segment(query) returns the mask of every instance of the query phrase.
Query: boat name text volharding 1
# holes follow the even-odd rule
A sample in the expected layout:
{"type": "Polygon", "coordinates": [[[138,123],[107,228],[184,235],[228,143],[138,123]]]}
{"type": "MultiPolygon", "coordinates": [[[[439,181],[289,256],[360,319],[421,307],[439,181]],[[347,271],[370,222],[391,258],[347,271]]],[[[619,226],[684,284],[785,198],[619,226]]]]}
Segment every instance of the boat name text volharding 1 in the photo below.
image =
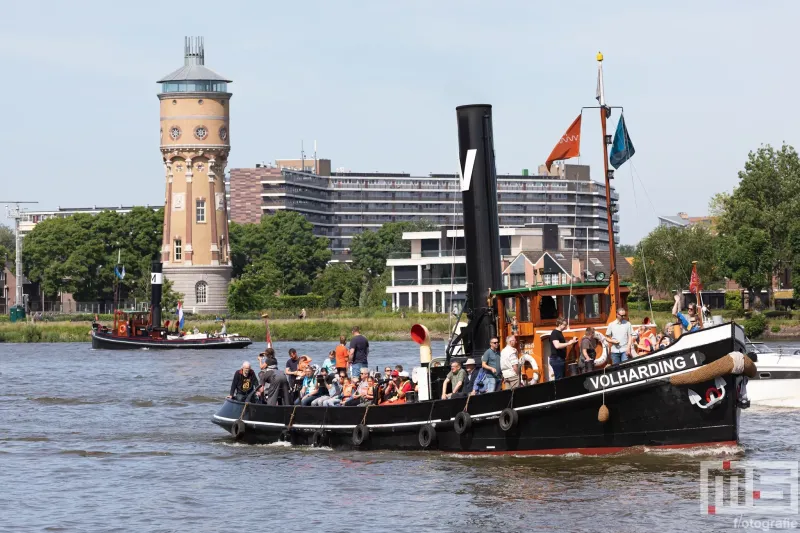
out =
{"type": "Polygon", "coordinates": [[[705,357],[702,353],[694,352],[690,354],[682,354],[655,362],[635,366],[587,378],[584,382],[584,387],[591,392],[631,383],[659,377],[694,368],[703,364],[705,357]]]}

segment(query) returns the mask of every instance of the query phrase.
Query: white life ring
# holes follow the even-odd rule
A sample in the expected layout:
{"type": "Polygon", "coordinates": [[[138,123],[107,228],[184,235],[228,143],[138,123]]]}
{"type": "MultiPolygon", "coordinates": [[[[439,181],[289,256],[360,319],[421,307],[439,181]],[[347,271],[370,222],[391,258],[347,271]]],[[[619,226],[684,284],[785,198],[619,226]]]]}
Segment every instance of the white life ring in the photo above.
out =
{"type": "Polygon", "coordinates": [[[525,354],[519,359],[521,374],[525,376],[527,381],[528,374],[525,370],[526,363],[530,365],[532,372],[533,372],[532,377],[529,382],[534,384],[539,382],[540,377],[538,364],[534,358],[530,355],[525,354]]]}
{"type": "Polygon", "coordinates": [[[595,347],[596,352],[599,347],[602,351],[600,355],[596,355],[594,362],[594,367],[597,368],[605,365],[607,361],[608,357],[608,351],[605,340],[595,347]]]}

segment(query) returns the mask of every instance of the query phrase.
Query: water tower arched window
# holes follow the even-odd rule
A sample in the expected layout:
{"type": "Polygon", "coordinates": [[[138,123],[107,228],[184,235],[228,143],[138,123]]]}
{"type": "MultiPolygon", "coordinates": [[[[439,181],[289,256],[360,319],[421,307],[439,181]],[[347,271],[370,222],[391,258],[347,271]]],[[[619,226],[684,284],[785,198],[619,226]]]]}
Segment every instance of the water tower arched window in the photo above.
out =
{"type": "Polygon", "coordinates": [[[195,289],[196,304],[203,304],[207,302],[207,284],[205,281],[201,281],[196,284],[195,289]]]}

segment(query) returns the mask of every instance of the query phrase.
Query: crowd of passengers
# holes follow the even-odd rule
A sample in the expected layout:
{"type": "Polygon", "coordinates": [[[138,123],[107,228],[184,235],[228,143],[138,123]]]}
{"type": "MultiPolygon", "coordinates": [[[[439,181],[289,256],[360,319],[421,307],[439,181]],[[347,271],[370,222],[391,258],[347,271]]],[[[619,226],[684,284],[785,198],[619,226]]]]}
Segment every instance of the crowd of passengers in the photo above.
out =
{"type": "MultiPolygon", "coordinates": [[[[257,375],[246,360],[232,380],[229,398],[256,403],[329,407],[340,406],[389,405],[406,402],[412,393],[418,392],[418,388],[402,365],[386,366],[383,373],[370,371],[368,365],[369,343],[356,326],[348,348],[345,336],[340,337],[339,345],[331,351],[321,366],[311,364],[311,357],[300,355],[291,347],[284,371],[279,371],[274,349],[269,348],[259,355],[260,371],[257,375]]],[[[673,311],[677,322],[666,324],[660,333],[653,333],[649,321],[634,329],[624,308],[618,308],[616,320],[608,325],[604,334],[591,327],[586,328],[583,337],[566,340],[563,334],[569,323],[560,316],[550,336],[550,366],[553,380],[565,377],[569,347],[580,343],[575,361],[577,373],[593,372],[598,346],[602,344],[612,365],[620,364],[632,358],[652,353],[673,343],[680,334],[699,330],[704,323],[695,304],[689,304],[687,314],[680,313],[680,295],[676,295],[673,311]]],[[[479,364],[471,357],[462,365],[459,361],[452,361],[442,389],[441,399],[463,397],[534,384],[529,375],[521,371],[522,360],[517,345],[518,322],[515,316],[511,322],[512,334],[507,337],[505,346],[501,351],[499,338],[493,337],[479,364]]]]}
{"type": "MultiPolygon", "coordinates": [[[[703,327],[705,322],[699,313],[696,304],[690,303],[686,314],[681,312],[681,295],[677,294],[672,312],[676,320],[665,325],[661,332],[655,333],[649,319],[645,319],[644,324],[634,328],[627,318],[627,314],[624,308],[618,308],[616,319],[606,327],[605,335],[591,327],[586,328],[584,335],[579,341],[576,337],[567,342],[562,333],[567,326],[567,321],[562,318],[558,318],[556,329],[550,334],[551,352],[549,361],[555,380],[564,377],[568,347],[580,342],[578,354],[576,358],[577,373],[593,372],[598,345],[602,345],[608,355],[611,365],[616,365],[636,357],[651,354],[674,343],[681,334],[696,331],[703,327]]],[[[511,327],[513,333],[516,321],[514,317],[511,327]]],[[[701,312],[704,316],[708,311],[703,307],[701,312]]]]}
{"type": "MultiPolygon", "coordinates": [[[[287,365],[283,372],[279,371],[274,349],[269,348],[259,355],[260,371],[257,375],[246,360],[234,375],[229,398],[254,403],[264,403],[270,405],[290,405],[331,407],[340,406],[390,405],[405,403],[418,392],[418,387],[401,365],[386,366],[383,372],[371,372],[366,366],[349,375],[345,368],[337,369],[328,363],[335,360],[335,351],[331,351],[322,366],[312,365],[309,356],[298,356],[295,349],[290,349],[287,365]]],[[[469,357],[463,365],[457,361],[453,361],[443,386],[442,399],[465,397],[495,391],[493,374],[477,367],[475,359],[469,357]]]]}

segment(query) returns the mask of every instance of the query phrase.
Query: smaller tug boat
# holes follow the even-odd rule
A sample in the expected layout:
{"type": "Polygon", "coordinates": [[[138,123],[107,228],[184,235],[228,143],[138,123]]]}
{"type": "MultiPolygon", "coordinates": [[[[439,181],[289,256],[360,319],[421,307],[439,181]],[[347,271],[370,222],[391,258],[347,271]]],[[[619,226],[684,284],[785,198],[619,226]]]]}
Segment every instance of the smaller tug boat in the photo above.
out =
{"type": "Polygon", "coordinates": [[[116,310],[114,314],[114,322],[111,328],[101,325],[97,319],[92,323],[92,349],[130,350],[135,349],[225,349],[244,348],[252,344],[252,339],[236,334],[223,334],[214,336],[203,333],[181,335],[178,330],[173,331],[161,325],[162,265],[161,261],[154,261],[152,265],[151,280],[151,311],[144,312],[116,310]]]}

